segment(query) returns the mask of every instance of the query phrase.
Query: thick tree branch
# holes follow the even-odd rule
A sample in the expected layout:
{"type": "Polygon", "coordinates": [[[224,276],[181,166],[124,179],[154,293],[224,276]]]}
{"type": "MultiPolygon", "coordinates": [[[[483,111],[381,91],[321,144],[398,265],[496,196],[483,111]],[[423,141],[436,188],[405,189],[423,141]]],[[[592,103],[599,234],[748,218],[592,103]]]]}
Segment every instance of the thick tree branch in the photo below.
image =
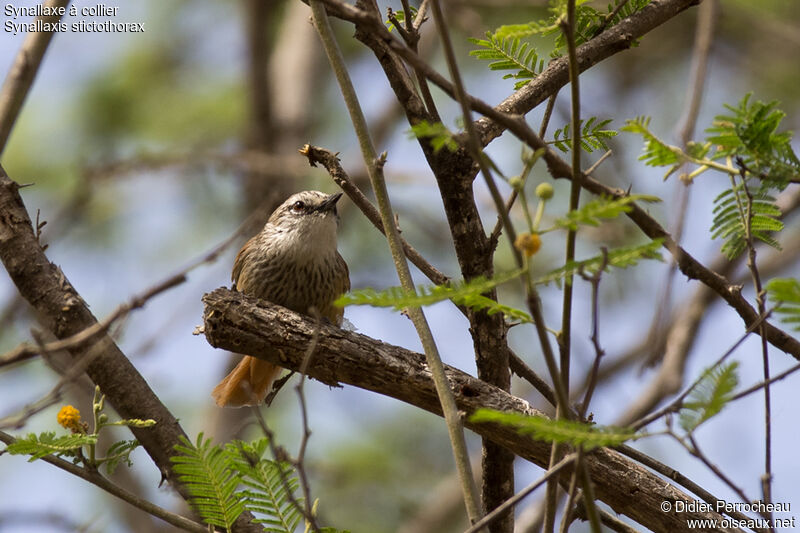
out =
{"type": "MultiPolygon", "coordinates": [[[[331,326],[322,325],[315,358],[308,367],[307,375],[333,387],[344,383],[392,397],[441,416],[441,409],[434,385],[423,355],[331,326]]],[[[211,346],[252,355],[296,371],[302,366],[306,349],[318,326],[315,321],[275,305],[221,288],[203,296],[205,307],[204,320],[205,334],[211,346]]],[[[690,501],[694,499],[642,467],[612,450],[603,449],[587,455],[585,461],[595,487],[597,497],[615,510],[656,531],[688,531],[687,519],[720,518],[712,513],[663,513],[659,506],[664,501],[690,501]]],[[[544,415],[525,401],[452,367],[446,367],[447,376],[455,393],[459,410],[468,415],[480,406],[532,415],[544,415]]],[[[532,440],[507,427],[487,424],[475,424],[468,421],[464,424],[479,435],[507,448],[517,455],[546,469],[551,448],[548,443],[532,440]]]]}
{"type": "MultiPolygon", "coordinates": [[[[356,37],[373,50],[384,68],[391,84],[413,125],[413,117],[428,118],[422,100],[415,92],[409,76],[398,60],[398,56],[408,62],[452,98],[456,98],[454,85],[418,57],[415,52],[393,36],[383,24],[382,19],[365,9],[360,9],[367,3],[362,1],[353,6],[340,0],[324,0],[328,10],[331,15],[353,23],[356,28],[356,37]]],[[[690,7],[698,4],[702,0],[655,0],[644,8],[577,48],[577,61],[580,73],[615,54],[628,49],[632,42],[665,23],[690,7]]],[[[498,115],[504,115],[510,120],[526,114],[569,82],[568,59],[563,57],[551,62],[543,72],[525,86],[494,107],[470,95],[465,97],[473,110],[485,116],[476,122],[484,146],[509,128],[509,121],[497,120],[498,115]]]]}
{"type": "MultiPolygon", "coordinates": [[[[0,258],[23,298],[35,309],[40,323],[58,339],[66,338],[95,326],[98,322],[60,268],[49,261],[37,240],[19,191],[20,186],[9,178],[0,166],[0,258]]],[[[110,403],[122,418],[155,419],[157,424],[149,428],[130,428],[159,469],[162,475],[186,499],[189,493],[178,480],[169,459],[180,436],[185,435],[177,420],[161,402],[132,364],[107,334],[100,334],[96,339],[68,351],[75,361],[87,362],[86,373],[101,389],[110,403]]],[[[242,531],[247,531],[249,514],[242,518],[242,531]]]]}
{"type": "MultiPolygon", "coordinates": [[[[613,55],[628,49],[634,41],[670,20],[691,6],[699,4],[701,0],[655,0],[642,9],[577,48],[577,62],[580,72],[584,71],[613,55]]],[[[569,62],[567,57],[562,57],[551,62],[541,74],[495,107],[497,111],[508,114],[524,115],[569,82],[569,62]]],[[[505,128],[503,124],[483,117],[476,122],[486,144],[501,134],[505,128]]]]}

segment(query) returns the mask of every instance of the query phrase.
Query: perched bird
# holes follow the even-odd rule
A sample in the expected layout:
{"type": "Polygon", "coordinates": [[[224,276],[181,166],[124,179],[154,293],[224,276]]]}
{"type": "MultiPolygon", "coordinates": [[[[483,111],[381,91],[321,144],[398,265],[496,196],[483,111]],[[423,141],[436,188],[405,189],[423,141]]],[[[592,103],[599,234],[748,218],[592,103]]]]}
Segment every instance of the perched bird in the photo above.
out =
{"type": "MultiPolygon", "coordinates": [[[[311,315],[314,309],[324,318],[337,325],[342,324],[343,310],[332,303],[350,288],[349,273],[347,265],[337,250],[337,231],[339,220],[336,205],[343,193],[329,195],[316,191],[302,191],[291,196],[273,212],[263,229],[243,246],[235,260],[232,273],[233,288],[245,294],[266,300],[302,314],[311,315]]],[[[213,389],[212,396],[218,406],[236,407],[261,404],[268,393],[281,368],[265,361],[245,355],[241,362],[213,389]]]]}

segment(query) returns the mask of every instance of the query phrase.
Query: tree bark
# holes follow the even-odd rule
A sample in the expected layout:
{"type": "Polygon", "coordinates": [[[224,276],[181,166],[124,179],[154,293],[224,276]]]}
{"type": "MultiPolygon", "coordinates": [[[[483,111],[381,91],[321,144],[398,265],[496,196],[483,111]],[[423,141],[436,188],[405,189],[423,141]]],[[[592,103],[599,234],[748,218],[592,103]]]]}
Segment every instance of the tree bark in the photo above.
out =
{"type": "MultiPolygon", "coordinates": [[[[80,332],[96,324],[97,320],[59,267],[49,261],[40,245],[19,192],[20,186],[8,177],[4,169],[0,166],[0,258],[22,297],[30,303],[43,327],[60,339],[80,332]]],[[[141,375],[107,333],[103,334],[90,341],[68,351],[76,364],[87,364],[86,373],[105,395],[108,401],[122,418],[154,419],[157,423],[149,428],[130,428],[159,469],[163,477],[187,500],[187,489],[179,482],[169,459],[174,453],[173,447],[185,433],[176,419],[155,394],[141,375]]],[[[238,531],[261,531],[250,523],[252,516],[247,513],[240,518],[238,531]]]]}
{"type": "MultiPolygon", "coordinates": [[[[220,288],[205,295],[204,329],[207,340],[212,346],[251,355],[295,371],[299,371],[316,328],[320,333],[317,348],[307,368],[307,375],[330,386],[348,384],[394,398],[441,416],[439,401],[423,355],[358,334],[316,322],[276,305],[220,288]]],[[[661,511],[662,502],[693,501],[697,498],[683,492],[648,470],[611,449],[600,449],[586,455],[585,462],[594,483],[596,496],[616,511],[655,531],[689,532],[687,519],[722,519],[718,514],[697,512],[671,513],[661,511]]],[[[446,370],[460,410],[468,416],[481,407],[526,414],[545,416],[525,401],[448,365],[446,370]]],[[[467,419],[465,425],[479,435],[544,468],[549,462],[550,444],[522,436],[512,428],[491,424],[474,424],[467,419]]],[[[562,476],[562,483],[569,484],[569,471],[562,476]]]]}

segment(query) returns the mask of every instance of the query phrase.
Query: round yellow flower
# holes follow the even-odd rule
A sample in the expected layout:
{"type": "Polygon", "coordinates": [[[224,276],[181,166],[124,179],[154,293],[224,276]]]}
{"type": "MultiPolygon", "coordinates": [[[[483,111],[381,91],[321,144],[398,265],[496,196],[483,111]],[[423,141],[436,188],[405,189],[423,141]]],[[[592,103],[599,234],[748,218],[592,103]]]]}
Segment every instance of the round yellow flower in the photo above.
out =
{"type": "Polygon", "coordinates": [[[526,257],[530,257],[539,251],[541,244],[541,239],[539,235],[535,233],[522,233],[516,238],[514,245],[518,250],[526,255],[526,257]]]}
{"type": "Polygon", "coordinates": [[[83,428],[81,424],[81,419],[79,410],[70,405],[66,405],[62,407],[57,416],[57,421],[59,425],[74,432],[83,432],[83,428]]]}

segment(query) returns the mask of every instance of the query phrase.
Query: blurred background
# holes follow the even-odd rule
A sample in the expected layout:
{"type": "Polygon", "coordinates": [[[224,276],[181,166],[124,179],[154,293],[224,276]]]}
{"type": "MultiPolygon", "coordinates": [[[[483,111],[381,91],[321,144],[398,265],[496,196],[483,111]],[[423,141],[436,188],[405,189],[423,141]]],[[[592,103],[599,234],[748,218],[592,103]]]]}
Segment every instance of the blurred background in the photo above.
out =
{"type": "MultiPolygon", "coordinates": [[[[357,143],[304,3],[297,1],[141,1],[120,3],[117,16],[85,20],[144,23],[145,33],[63,33],[55,35],[1,162],[13,180],[34,185],[21,191],[30,214],[48,222],[42,233],[49,259],[60,266],[98,318],[197,259],[231,235],[252,212],[260,213],[245,235],[256,233],[274,206],[295,191],[312,188],[334,193],[336,186],[322,170],[310,168],[297,149],[307,142],[339,152],[344,166],[367,192],[369,187],[357,143]]],[[[306,385],[312,430],[307,465],[323,524],[360,532],[460,531],[465,525],[459,494],[452,488],[452,458],[442,420],[391,399],[346,386],[336,390],[311,381],[306,385]],[[444,514],[433,530],[420,525],[434,509],[444,514]]],[[[217,409],[209,394],[236,359],[191,334],[202,315],[201,295],[230,281],[230,269],[244,235],[214,262],[193,271],[185,283],[151,300],[112,331],[120,346],[192,437],[201,431],[219,441],[259,435],[246,411],[217,409]]],[[[695,139],[727,103],[735,104],[750,90],[760,100],[778,99],[787,116],[783,127],[796,130],[800,121],[797,56],[800,52],[800,4],[789,0],[728,0],[719,4],[707,81],[695,139]]],[[[352,26],[333,21],[379,150],[388,152],[386,178],[405,238],[446,275],[458,278],[458,268],[435,182],[373,54],[352,38],[352,26]]],[[[608,127],[621,128],[625,119],[649,114],[653,131],[674,144],[687,97],[697,12],[695,7],[645,37],[638,46],[596,66],[581,77],[583,116],[615,119],[608,127]]],[[[644,364],[657,346],[648,335],[659,307],[679,314],[697,286],[678,273],[667,295],[668,263],[651,262],[602,277],[600,336],[611,368],[595,395],[591,409],[598,423],[613,423],[648,385],[656,370],[644,364]]],[[[0,456],[0,531],[166,531],[170,528],[48,464],[0,456]]],[[[448,0],[445,4],[468,91],[492,104],[513,93],[513,84],[467,54],[474,46],[466,41],[496,27],[546,17],[544,1],[448,0]]],[[[762,395],[753,395],[730,406],[697,433],[704,452],[750,496],[760,497],[764,437],[762,395]]],[[[667,228],[676,223],[683,184],[639,163],[640,140],[622,133],[610,142],[614,154],[594,175],[609,184],[665,199],[650,210],[667,228]]],[[[349,264],[353,288],[398,285],[385,240],[347,200],[341,202],[340,251],[349,264]]],[[[800,505],[796,384],[792,378],[773,387],[774,501],[800,505]]],[[[712,199],[728,186],[725,176],[708,174],[690,187],[683,245],[706,265],[717,257],[720,243],[709,240],[712,199]]],[[[11,415],[48,392],[59,378],[50,361],[38,359],[0,372],[0,417],[11,415]]],[[[739,316],[722,304],[708,306],[686,369],[691,380],[716,359],[744,332],[739,316]]],[[[474,358],[466,320],[450,303],[442,303],[426,310],[445,362],[475,374],[474,358]]],[[[411,321],[386,309],[347,308],[345,316],[362,334],[419,351],[411,321]]],[[[29,339],[36,321],[4,272],[0,276],[0,354],[29,339]]],[[[734,500],[733,494],[709,471],[666,437],[651,437],[635,445],[688,476],[719,497],[734,500]]],[[[183,512],[181,500],[157,485],[161,475],[141,450],[133,454],[134,468],[118,470],[117,481],[166,507],[183,512]]],[[[578,385],[591,364],[589,285],[577,283],[574,317],[574,385],[578,385]]],[[[645,238],[626,219],[582,232],[577,257],[596,256],[600,247],[642,243],[645,238]]],[[[296,396],[288,387],[264,413],[285,447],[296,451],[301,429],[296,396]]],[[[798,222],[789,216],[781,240],[787,251],[765,277],[797,276],[798,222]]],[[[750,337],[735,354],[743,386],[758,382],[762,374],[759,341],[750,337]]],[[[487,149],[506,177],[520,173],[520,144],[506,135],[487,149]]],[[[531,328],[517,327],[509,334],[518,353],[534,368],[546,374],[531,328]]],[[[547,234],[535,268],[544,273],[563,262],[562,236],[547,234]]],[[[25,35],[0,31],[0,73],[6,74],[25,35]]],[[[549,326],[560,324],[561,290],[551,285],[541,291],[549,326]]],[[[62,401],[90,411],[92,386],[81,380],[68,389],[62,401]]],[[[447,72],[429,22],[420,49],[440,72],[447,72]]],[[[55,428],[57,405],[29,419],[19,434],[55,428]]],[[[547,138],[569,121],[569,91],[560,92],[547,138]]],[[[455,130],[459,110],[444,94],[432,89],[446,125],[455,130]]],[[[553,183],[557,191],[546,216],[562,215],[568,202],[568,183],[553,183]]],[[[496,220],[490,196],[478,178],[475,191],[490,229],[496,220]]],[[[525,383],[515,379],[513,392],[545,411],[549,406],[525,383]]],[[[519,460],[516,486],[522,487],[540,475],[541,469],[519,460]]],[[[507,243],[499,243],[497,271],[513,269],[507,243]]],[[[519,289],[511,283],[499,296],[510,305],[523,306],[519,289]]],[[[772,349],[772,372],[780,372],[795,361],[772,349]]],[[[535,495],[517,509],[521,524],[537,511],[535,495]]],[[[552,180],[537,166],[529,185],[552,180]]],[[[528,118],[536,130],[543,111],[537,108],[528,118]]],[[[478,457],[480,441],[468,434],[470,448],[478,457]]],[[[584,156],[587,167],[602,154],[584,156]]],[[[522,227],[522,212],[513,211],[514,220],[522,227]]],[[[76,1],[78,9],[95,3],[76,1]]]]}

